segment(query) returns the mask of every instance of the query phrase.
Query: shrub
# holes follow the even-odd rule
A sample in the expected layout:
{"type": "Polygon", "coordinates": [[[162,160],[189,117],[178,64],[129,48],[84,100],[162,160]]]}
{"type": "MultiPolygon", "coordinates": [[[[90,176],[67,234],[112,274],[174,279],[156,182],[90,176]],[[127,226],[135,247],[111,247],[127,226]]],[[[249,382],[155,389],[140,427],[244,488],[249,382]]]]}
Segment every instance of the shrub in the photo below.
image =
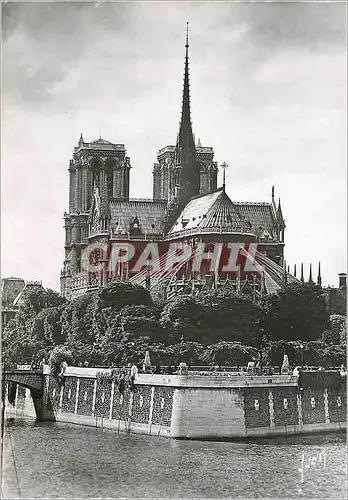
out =
{"type": "Polygon", "coordinates": [[[51,373],[53,377],[57,378],[60,372],[62,362],[65,361],[68,363],[72,363],[72,353],[64,346],[57,346],[52,349],[50,354],[49,363],[51,373]]]}

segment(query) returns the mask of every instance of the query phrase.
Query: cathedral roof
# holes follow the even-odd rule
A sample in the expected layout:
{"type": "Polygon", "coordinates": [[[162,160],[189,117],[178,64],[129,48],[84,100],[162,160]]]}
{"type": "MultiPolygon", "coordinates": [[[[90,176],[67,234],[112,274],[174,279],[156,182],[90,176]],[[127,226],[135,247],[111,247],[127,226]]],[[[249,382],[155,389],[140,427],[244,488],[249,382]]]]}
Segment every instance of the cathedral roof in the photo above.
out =
{"type": "Polygon", "coordinates": [[[262,229],[268,231],[273,238],[276,224],[275,214],[271,203],[243,202],[234,202],[235,206],[237,207],[240,214],[251,223],[253,230],[258,230],[262,229]]]}
{"type": "Polygon", "coordinates": [[[125,152],[125,144],[119,144],[113,143],[104,139],[100,138],[90,142],[86,142],[85,143],[81,133],[80,141],[79,139],[78,146],[74,148],[74,154],[83,150],[91,150],[96,151],[94,150],[109,151],[116,150],[121,152],[125,152]]]}
{"type": "Polygon", "coordinates": [[[141,232],[148,235],[162,235],[164,232],[164,227],[166,207],[166,202],[160,201],[156,201],[145,199],[135,199],[137,200],[121,201],[113,201],[110,203],[111,215],[111,222],[110,224],[114,233],[120,232],[127,233],[130,229],[131,225],[136,217],[139,221],[141,232]]]}
{"type": "Polygon", "coordinates": [[[89,144],[97,145],[102,144],[106,144],[113,145],[113,143],[111,143],[111,142],[101,138],[101,137],[98,139],[90,142],[89,144]]]}
{"type": "Polygon", "coordinates": [[[240,213],[237,206],[233,203],[222,188],[212,193],[194,198],[187,204],[174,224],[170,229],[169,234],[184,231],[199,231],[203,229],[215,228],[230,232],[250,232],[250,224],[240,213]]]}

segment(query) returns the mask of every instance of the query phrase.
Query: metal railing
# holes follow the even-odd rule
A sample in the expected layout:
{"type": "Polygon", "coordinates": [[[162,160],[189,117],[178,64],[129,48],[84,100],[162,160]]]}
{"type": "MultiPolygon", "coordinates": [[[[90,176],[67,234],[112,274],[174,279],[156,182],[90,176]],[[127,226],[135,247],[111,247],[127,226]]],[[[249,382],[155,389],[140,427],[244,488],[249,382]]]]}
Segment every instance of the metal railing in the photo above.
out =
{"type": "Polygon", "coordinates": [[[178,231],[172,232],[166,235],[165,239],[167,240],[176,238],[186,236],[197,234],[207,234],[205,233],[212,234],[238,234],[252,236],[256,235],[252,232],[246,231],[241,228],[240,229],[236,228],[232,230],[231,227],[226,227],[223,226],[219,227],[205,227],[200,228],[198,227],[190,229],[185,229],[178,231]]]}

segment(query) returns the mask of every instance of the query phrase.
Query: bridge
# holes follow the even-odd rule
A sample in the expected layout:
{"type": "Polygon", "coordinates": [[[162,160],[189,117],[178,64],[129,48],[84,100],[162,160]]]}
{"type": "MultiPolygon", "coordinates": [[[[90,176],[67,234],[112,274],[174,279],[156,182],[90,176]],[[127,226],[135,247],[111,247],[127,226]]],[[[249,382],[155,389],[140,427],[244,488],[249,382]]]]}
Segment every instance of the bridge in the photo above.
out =
{"type": "Polygon", "coordinates": [[[18,370],[5,371],[4,378],[4,382],[14,383],[22,386],[31,390],[32,394],[40,398],[42,397],[44,388],[44,376],[42,370],[20,370],[16,369],[18,370]]]}
{"type": "Polygon", "coordinates": [[[4,371],[3,376],[3,403],[5,406],[5,386],[8,385],[7,397],[9,404],[14,404],[17,387],[19,385],[30,390],[31,396],[34,406],[37,420],[42,421],[51,420],[55,420],[53,409],[48,397],[47,391],[45,391],[45,373],[41,370],[15,369],[17,370],[12,370],[4,371]]]}

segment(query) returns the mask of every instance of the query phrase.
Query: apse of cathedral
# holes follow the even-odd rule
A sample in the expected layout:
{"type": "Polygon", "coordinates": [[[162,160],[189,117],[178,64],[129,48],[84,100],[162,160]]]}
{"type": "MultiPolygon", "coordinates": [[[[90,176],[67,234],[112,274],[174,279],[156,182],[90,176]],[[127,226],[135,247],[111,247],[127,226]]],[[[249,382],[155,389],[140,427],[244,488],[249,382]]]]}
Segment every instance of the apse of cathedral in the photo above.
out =
{"type": "Polygon", "coordinates": [[[225,163],[220,164],[223,174],[223,186],[217,187],[218,163],[214,160],[214,149],[195,140],[191,120],[189,70],[189,44],[187,31],[185,48],[184,81],[180,125],[175,145],[167,145],[159,150],[153,168],[153,199],[130,199],[131,160],[123,143],[113,143],[101,138],[86,143],[82,134],[74,150],[69,169],[69,211],[64,213],[65,227],[65,257],[61,278],[61,293],[68,298],[80,295],[99,286],[116,277],[144,285],[151,289],[162,283],[165,289],[165,296],[181,292],[185,293],[213,286],[231,286],[239,289],[250,284],[255,293],[269,292],[286,277],[283,258],[285,224],[279,199],[276,205],[273,187],[269,202],[233,202],[225,191],[225,163]],[[86,249],[100,244],[109,251],[98,257],[105,263],[110,253],[110,247],[119,242],[129,242],[133,250],[129,260],[119,258],[115,267],[105,266],[105,272],[86,270],[83,264],[83,255],[86,249]],[[200,244],[204,244],[203,266],[194,270],[189,260],[181,265],[171,266],[171,273],[166,269],[172,242],[186,244],[196,248],[200,244]],[[248,245],[254,245],[254,255],[267,270],[264,276],[258,276],[254,273],[240,273],[240,266],[229,267],[233,245],[239,249],[245,246],[248,254],[248,245]],[[210,245],[220,245],[219,256],[221,263],[213,266],[208,262],[209,252],[214,252],[210,245]],[[155,254],[158,262],[149,266],[150,253],[155,254]]]}

